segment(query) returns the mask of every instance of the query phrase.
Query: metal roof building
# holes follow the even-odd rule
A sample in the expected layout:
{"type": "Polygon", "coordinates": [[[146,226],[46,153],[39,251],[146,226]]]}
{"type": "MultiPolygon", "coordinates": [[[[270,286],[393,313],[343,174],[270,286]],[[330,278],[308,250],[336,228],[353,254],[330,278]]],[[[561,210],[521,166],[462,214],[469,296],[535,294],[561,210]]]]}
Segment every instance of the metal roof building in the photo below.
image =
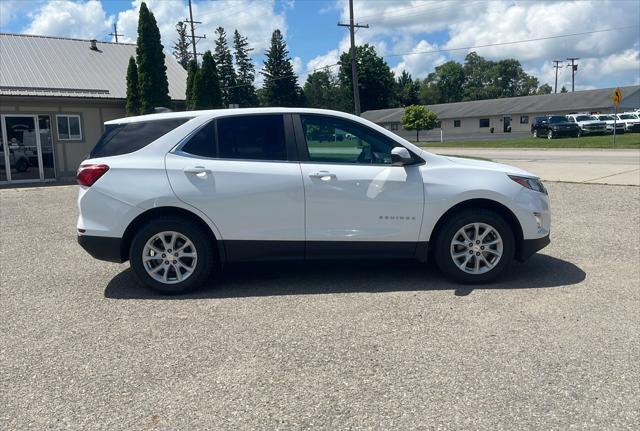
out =
{"type": "MultiPolygon", "coordinates": [[[[478,133],[483,134],[490,133],[492,126],[495,133],[508,133],[507,130],[516,131],[529,131],[531,117],[549,114],[565,114],[579,112],[613,112],[614,106],[612,99],[614,88],[588,90],[565,93],[526,96],[430,105],[426,107],[437,114],[442,126],[443,131],[448,136],[478,133]]],[[[414,137],[416,133],[403,130],[401,126],[401,118],[405,108],[393,108],[363,112],[362,116],[367,119],[390,129],[404,136],[414,137]]],[[[637,109],[640,105],[640,85],[621,87],[623,98],[619,108],[620,111],[637,109]]]]}
{"type": "MultiPolygon", "coordinates": [[[[78,165],[102,133],[104,121],[125,116],[126,72],[130,57],[136,57],[136,46],[132,44],[104,42],[79,39],[0,33],[0,184],[10,182],[48,181],[73,177],[78,165]]],[[[186,88],[186,72],[170,54],[165,54],[170,97],[179,108],[184,103],[186,88]]]]}

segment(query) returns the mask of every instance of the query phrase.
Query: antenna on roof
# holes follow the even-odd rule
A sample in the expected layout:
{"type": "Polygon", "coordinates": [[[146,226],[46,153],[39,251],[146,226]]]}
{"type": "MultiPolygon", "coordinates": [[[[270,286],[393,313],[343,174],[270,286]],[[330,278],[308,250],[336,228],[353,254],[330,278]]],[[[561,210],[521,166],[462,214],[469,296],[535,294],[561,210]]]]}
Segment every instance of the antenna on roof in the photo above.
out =
{"type": "Polygon", "coordinates": [[[113,32],[108,34],[110,36],[115,37],[115,43],[117,44],[119,43],[118,36],[124,36],[124,34],[119,34],[117,30],[117,23],[114,22],[113,26],[114,30],[113,32]]]}

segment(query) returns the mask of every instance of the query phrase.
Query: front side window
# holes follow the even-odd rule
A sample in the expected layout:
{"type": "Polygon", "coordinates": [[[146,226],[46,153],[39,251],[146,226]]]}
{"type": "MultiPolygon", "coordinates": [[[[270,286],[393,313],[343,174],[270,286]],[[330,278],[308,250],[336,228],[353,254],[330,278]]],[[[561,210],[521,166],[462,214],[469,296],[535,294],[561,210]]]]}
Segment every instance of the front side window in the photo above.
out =
{"type": "Polygon", "coordinates": [[[57,121],[58,137],[59,140],[82,140],[82,134],[79,115],[57,115],[56,117],[57,121]]]}
{"type": "Polygon", "coordinates": [[[248,115],[217,119],[218,129],[219,158],[237,159],[282,161],[287,160],[287,155],[284,128],[284,120],[282,115],[248,115]]]}
{"type": "Polygon", "coordinates": [[[302,124],[308,150],[309,160],[315,162],[336,163],[371,164],[391,164],[391,151],[397,144],[391,140],[366,127],[350,121],[327,116],[309,115],[301,115],[302,124]]]}
{"type": "Polygon", "coordinates": [[[479,119],[479,127],[482,128],[488,128],[490,124],[490,122],[488,118],[483,118],[479,119]]]}

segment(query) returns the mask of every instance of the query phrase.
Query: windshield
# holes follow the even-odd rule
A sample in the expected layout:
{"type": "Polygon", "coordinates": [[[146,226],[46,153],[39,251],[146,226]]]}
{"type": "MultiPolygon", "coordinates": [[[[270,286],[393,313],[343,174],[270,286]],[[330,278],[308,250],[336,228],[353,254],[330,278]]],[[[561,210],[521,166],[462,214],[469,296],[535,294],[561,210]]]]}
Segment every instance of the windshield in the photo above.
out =
{"type": "Polygon", "coordinates": [[[611,120],[615,120],[613,116],[607,115],[602,115],[598,116],[598,119],[604,121],[611,120]]]}
{"type": "Polygon", "coordinates": [[[576,121],[580,122],[585,121],[589,121],[596,120],[596,118],[592,116],[582,115],[576,117],[576,121]]]}
{"type": "Polygon", "coordinates": [[[550,117],[549,118],[549,122],[554,124],[557,123],[562,123],[567,122],[566,118],[563,116],[552,116],[550,117]]]}
{"type": "Polygon", "coordinates": [[[618,118],[625,119],[637,119],[636,117],[631,114],[623,114],[618,116],[620,117],[618,118]]]}

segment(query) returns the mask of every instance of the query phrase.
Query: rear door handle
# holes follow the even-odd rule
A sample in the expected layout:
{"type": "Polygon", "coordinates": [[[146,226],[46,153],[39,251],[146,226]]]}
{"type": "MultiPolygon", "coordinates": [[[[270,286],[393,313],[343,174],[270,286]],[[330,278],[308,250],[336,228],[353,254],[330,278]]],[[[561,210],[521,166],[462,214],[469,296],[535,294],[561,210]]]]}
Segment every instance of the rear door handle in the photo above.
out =
{"type": "Polygon", "coordinates": [[[323,181],[328,181],[332,179],[336,178],[336,175],[331,173],[328,171],[319,171],[317,172],[313,172],[308,175],[312,178],[318,178],[322,180],[323,181]]]}
{"type": "Polygon", "coordinates": [[[184,172],[188,174],[203,175],[212,173],[211,172],[211,170],[206,168],[202,166],[196,166],[194,167],[184,168],[184,172]]]}

